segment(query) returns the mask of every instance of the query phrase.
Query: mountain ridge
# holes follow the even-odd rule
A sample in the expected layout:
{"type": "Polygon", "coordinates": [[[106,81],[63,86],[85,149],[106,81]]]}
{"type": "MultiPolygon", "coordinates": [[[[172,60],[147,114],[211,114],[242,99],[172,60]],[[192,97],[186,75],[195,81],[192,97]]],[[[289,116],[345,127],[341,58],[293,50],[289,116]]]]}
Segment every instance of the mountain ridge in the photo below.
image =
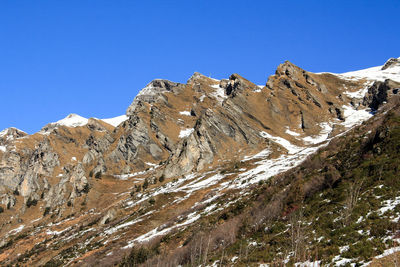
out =
{"type": "MultiPolygon", "coordinates": [[[[326,73],[316,74],[304,70],[287,61],[279,65],[274,76],[270,76],[263,88],[234,73],[227,79],[218,80],[194,73],[185,84],[158,79],[149,83],[128,107],[126,117],[120,116],[116,127],[102,120],[71,115],[64,120],[46,126],[39,132],[29,136],[16,130],[9,140],[0,134],[0,165],[0,193],[3,212],[0,216],[1,237],[0,261],[13,262],[24,249],[8,245],[10,241],[27,244],[46,244],[56,248],[53,252],[36,252],[37,258],[24,257],[26,264],[41,265],[54,258],[62,251],[70,249],[79,256],[68,256],[63,260],[79,265],[79,260],[91,260],[91,251],[97,251],[105,262],[110,249],[110,240],[118,244],[114,250],[119,252],[195,223],[219,198],[231,193],[240,199],[238,192],[247,193],[260,182],[296,167],[318,150],[380,112],[380,108],[395,100],[400,83],[389,79],[380,80],[387,70],[397,71],[397,60],[389,60],[385,70],[376,70],[371,79],[326,73]],[[81,248],[78,241],[90,234],[91,242],[81,248]],[[226,172],[226,166],[231,164],[233,169],[226,172]],[[65,234],[70,241],[61,240],[65,234]],[[14,236],[21,232],[25,237],[14,236]],[[85,229],[82,234],[79,228],[85,229]]],[[[391,78],[399,76],[400,73],[389,73],[391,78]]]]}

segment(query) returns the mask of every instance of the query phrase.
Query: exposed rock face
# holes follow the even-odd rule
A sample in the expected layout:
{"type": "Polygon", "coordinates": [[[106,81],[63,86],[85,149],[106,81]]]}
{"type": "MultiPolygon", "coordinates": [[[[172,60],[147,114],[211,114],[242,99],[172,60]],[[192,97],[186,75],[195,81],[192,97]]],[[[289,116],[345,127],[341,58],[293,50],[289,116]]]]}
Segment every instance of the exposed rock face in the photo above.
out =
{"type": "Polygon", "coordinates": [[[7,188],[3,186],[0,186],[0,203],[3,205],[8,209],[14,206],[15,206],[16,200],[15,196],[12,193],[8,192],[7,188]]]}
{"type": "Polygon", "coordinates": [[[8,141],[23,137],[28,135],[26,133],[20,130],[13,127],[9,128],[8,128],[0,132],[0,143],[4,143],[3,144],[7,141],[8,141]]]}
{"type": "Polygon", "coordinates": [[[373,110],[377,110],[382,103],[387,102],[389,97],[393,94],[396,94],[395,88],[399,88],[400,87],[400,83],[398,83],[388,79],[383,82],[378,81],[373,83],[374,84],[370,87],[369,87],[367,95],[364,97],[363,101],[363,105],[368,106],[373,110]]]}
{"type": "Polygon", "coordinates": [[[165,97],[165,92],[171,92],[175,93],[182,89],[184,85],[166,80],[154,80],[144,87],[134,100],[132,104],[128,108],[126,114],[128,116],[134,115],[135,110],[139,103],[143,102],[150,103],[161,102],[168,103],[168,98],[165,97]]]}
{"type": "Polygon", "coordinates": [[[109,209],[107,213],[102,219],[101,217],[100,224],[106,224],[110,222],[115,219],[115,218],[117,215],[117,211],[114,209],[110,209],[110,211],[109,209]]]}
{"type": "Polygon", "coordinates": [[[54,167],[59,166],[60,163],[57,154],[53,152],[53,150],[48,139],[44,139],[44,141],[40,143],[34,151],[23,174],[21,174],[22,180],[19,189],[20,194],[26,199],[24,200],[32,199],[39,200],[40,196],[39,192],[43,191],[42,181],[39,177],[49,177],[53,175],[54,167]]]}

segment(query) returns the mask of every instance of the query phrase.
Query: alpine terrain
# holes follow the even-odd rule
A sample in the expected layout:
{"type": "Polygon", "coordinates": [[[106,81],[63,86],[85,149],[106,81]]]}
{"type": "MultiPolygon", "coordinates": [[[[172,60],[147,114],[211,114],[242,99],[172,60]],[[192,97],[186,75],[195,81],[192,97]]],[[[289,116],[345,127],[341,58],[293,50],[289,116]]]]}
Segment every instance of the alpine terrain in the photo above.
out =
{"type": "Polygon", "coordinates": [[[195,72],[185,84],[158,79],[151,81],[134,99],[124,115],[109,119],[86,118],[72,114],[61,120],[45,126],[32,136],[13,127],[0,131],[0,266],[326,266],[359,265],[384,266],[399,266],[400,260],[400,58],[391,58],[382,66],[346,73],[311,73],[287,61],[279,65],[274,75],[269,77],[264,85],[257,85],[238,74],[233,74],[227,79],[217,80],[195,72]]]}

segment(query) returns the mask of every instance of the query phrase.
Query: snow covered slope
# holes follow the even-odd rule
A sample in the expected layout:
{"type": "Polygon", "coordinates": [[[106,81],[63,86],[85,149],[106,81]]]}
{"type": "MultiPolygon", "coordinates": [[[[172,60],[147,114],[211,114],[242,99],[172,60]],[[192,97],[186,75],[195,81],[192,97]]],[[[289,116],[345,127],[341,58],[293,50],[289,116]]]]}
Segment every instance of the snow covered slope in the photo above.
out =
{"type": "Polygon", "coordinates": [[[76,114],[69,114],[68,116],[63,119],[56,122],[53,124],[57,125],[70,127],[74,127],[83,126],[87,124],[88,123],[88,119],[85,118],[76,114]]]}
{"type": "Polygon", "coordinates": [[[390,79],[395,81],[400,82],[400,58],[394,59],[390,59],[382,66],[373,67],[361,70],[344,73],[340,74],[342,76],[347,78],[360,79],[365,79],[377,81],[383,81],[387,79],[390,79]]]}
{"type": "Polygon", "coordinates": [[[129,118],[125,115],[120,115],[122,116],[113,117],[115,118],[101,119],[101,120],[115,127],[117,126],[124,121],[128,119],[129,118]]]}

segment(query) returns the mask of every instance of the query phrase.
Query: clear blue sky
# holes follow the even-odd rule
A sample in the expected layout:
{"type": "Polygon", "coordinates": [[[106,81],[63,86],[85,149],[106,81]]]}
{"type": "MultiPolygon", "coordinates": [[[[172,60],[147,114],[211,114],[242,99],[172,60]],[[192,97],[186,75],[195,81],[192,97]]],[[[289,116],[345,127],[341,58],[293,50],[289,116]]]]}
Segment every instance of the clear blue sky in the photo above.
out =
{"type": "Polygon", "coordinates": [[[218,78],[226,78],[232,73],[238,73],[256,83],[263,84],[281,62],[288,60],[307,70],[318,72],[324,71],[344,72],[383,64],[388,57],[400,57],[400,1],[289,1],[189,1],[141,1],[81,0],[77,1],[3,0],[0,5],[0,129],[13,126],[33,134],[49,122],[57,121],[70,113],[77,113],[83,116],[105,118],[123,114],[139,90],[154,78],[163,78],[178,82],[185,82],[196,71],[218,78]]]}

